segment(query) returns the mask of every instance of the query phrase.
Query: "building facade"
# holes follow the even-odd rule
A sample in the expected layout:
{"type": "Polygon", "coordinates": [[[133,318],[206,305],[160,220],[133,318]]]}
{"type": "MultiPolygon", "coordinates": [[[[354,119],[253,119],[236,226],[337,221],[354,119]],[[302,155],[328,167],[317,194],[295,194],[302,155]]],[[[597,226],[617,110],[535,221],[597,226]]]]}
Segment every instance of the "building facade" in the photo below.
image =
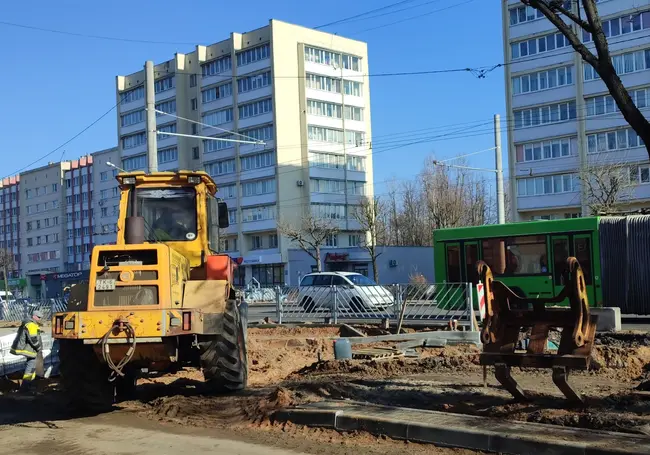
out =
{"type": "MultiPolygon", "coordinates": [[[[232,33],[228,39],[209,46],[198,46],[189,54],[176,54],[174,59],[155,66],[155,96],[157,113],[157,131],[197,136],[185,137],[157,134],[158,170],[205,169],[220,187],[218,196],[229,204],[231,226],[224,231],[222,241],[224,251],[243,261],[237,284],[246,284],[254,277],[262,277],[265,285],[284,284],[288,279],[287,261],[290,243],[278,230],[278,221],[298,226],[306,213],[338,223],[341,233],[328,239],[328,247],[356,246],[361,229],[351,214],[363,196],[372,197],[372,173],[370,107],[367,48],[365,43],[271,19],[269,25],[247,33],[232,33]]],[[[122,167],[127,170],[145,169],[147,165],[144,70],[130,75],[117,77],[118,137],[122,167]]]]}
{"type": "MultiPolygon", "coordinates": [[[[589,202],[593,195],[583,181],[602,172],[603,166],[618,174],[623,169],[629,190],[620,196],[630,209],[650,206],[650,167],[645,146],[623,118],[606,87],[592,68],[582,60],[562,34],[540,13],[516,0],[502,0],[504,43],[504,54],[509,64],[505,66],[510,188],[514,220],[570,218],[587,215],[589,202]]],[[[637,106],[647,115],[650,104],[650,8],[632,0],[598,0],[597,5],[608,40],[614,66],[637,106]]],[[[591,37],[573,27],[589,49],[594,49],[591,37]]],[[[567,2],[576,14],[581,2],[567,2]]]]}
{"type": "Polygon", "coordinates": [[[8,278],[16,278],[21,276],[23,264],[21,254],[20,207],[20,176],[14,176],[2,179],[0,183],[0,199],[2,214],[2,222],[0,225],[0,248],[7,257],[7,264],[13,257],[13,265],[7,272],[8,278]]]}
{"type": "Polygon", "coordinates": [[[65,263],[65,272],[71,272],[89,269],[89,257],[92,250],[94,226],[93,189],[93,157],[89,155],[69,162],[69,169],[64,172],[65,204],[66,236],[65,263]]]}
{"type": "Polygon", "coordinates": [[[113,148],[101,151],[92,154],[93,164],[92,163],[93,195],[93,245],[111,244],[116,242],[116,237],[117,233],[116,228],[118,216],[120,194],[116,175],[120,172],[114,167],[109,165],[108,162],[119,167],[120,157],[118,148],[113,148]]]}
{"type": "Polygon", "coordinates": [[[65,270],[65,259],[64,255],[65,247],[65,190],[62,186],[63,182],[63,176],[70,168],[70,162],[57,162],[21,173],[19,199],[20,206],[21,270],[24,275],[37,274],[51,272],[61,272],[65,270]]]}

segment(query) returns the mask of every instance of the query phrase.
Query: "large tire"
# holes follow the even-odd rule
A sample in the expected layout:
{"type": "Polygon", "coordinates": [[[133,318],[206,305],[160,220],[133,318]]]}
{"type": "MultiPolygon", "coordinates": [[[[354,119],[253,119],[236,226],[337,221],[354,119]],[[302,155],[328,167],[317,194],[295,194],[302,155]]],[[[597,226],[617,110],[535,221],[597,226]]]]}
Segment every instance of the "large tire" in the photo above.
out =
{"type": "Polygon", "coordinates": [[[109,375],[109,370],[96,356],[91,345],[84,345],[82,341],[72,340],[59,340],[59,366],[62,384],[73,409],[77,411],[101,411],[110,409],[114,402],[114,385],[108,381],[109,375]]]}
{"type": "Polygon", "coordinates": [[[213,336],[203,336],[199,338],[200,348],[200,362],[208,391],[215,393],[228,393],[245,389],[247,384],[248,372],[246,342],[246,304],[242,302],[241,309],[235,300],[228,300],[223,317],[223,329],[220,334],[213,336]]]}

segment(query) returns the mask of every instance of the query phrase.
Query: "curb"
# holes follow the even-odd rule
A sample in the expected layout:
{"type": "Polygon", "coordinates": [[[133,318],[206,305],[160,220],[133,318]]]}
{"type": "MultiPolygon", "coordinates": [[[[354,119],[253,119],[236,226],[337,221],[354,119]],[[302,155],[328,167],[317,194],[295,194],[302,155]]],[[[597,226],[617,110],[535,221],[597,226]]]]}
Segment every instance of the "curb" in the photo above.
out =
{"type": "Polygon", "coordinates": [[[295,408],[276,411],[273,418],[277,421],[333,429],[340,431],[364,431],[377,435],[383,435],[396,439],[490,452],[524,455],[646,455],[650,452],[650,437],[542,424],[520,422],[441,412],[372,405],[366,405],[361,403],[328,401],[295,408]]]}

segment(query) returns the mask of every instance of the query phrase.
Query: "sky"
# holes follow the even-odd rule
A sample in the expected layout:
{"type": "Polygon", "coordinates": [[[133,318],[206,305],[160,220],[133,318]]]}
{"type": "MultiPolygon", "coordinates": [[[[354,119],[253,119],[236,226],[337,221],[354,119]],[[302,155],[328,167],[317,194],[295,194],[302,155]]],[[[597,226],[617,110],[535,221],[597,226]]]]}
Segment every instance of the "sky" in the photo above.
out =
{"type": "MultiPolygon", "coordinates": [[[[55,2],[39,0],[27,3],[5,1],[0,10],[1,21],[27,26],[124,39],[166,42],[162,44],[97,39],[85,36],[72,36],[0,24],[0,41],[3,45],[3,69],[0,73],[0,130],[2,134],[0,178],[53,161],[74,158],[116,145],[115,76],[129,74],[142,69],[145,60],[167,61],[177,52],[185,53],[194,50],[194,44],[211,44],[227,38],[230,32],[245,32],[264,26],[272,18],[313,28],[395,3],[399,0],[329,0],[325,2],[248,0],[244,3],[201,0],[176,1],[152,0],[129,2],[128,9],[109,2],[59,0],[55,2]],[[102,119],[58,151],[50,153],[106,113],[102,119]]],[[[399,5],[371,14],[376,17],[328,26],[321,30],[368,42],[374,165],[374,194],[386,194],[389,184],[413,178],[429,155],[441,160],[494,147],[491,118],[499,112],[505,118],[504,71],[500,66],[480,78],[468,71],[402,76],[381,76],[377,74],[489,67],[504,62],[500,0],[408,0],[399,5]]],[[[490,151],[467,158],[470,166],[494,168],[494,153],[490,151]]],[[[486,181],[494,179],[494,173],[484,173],[486,181]]]]}

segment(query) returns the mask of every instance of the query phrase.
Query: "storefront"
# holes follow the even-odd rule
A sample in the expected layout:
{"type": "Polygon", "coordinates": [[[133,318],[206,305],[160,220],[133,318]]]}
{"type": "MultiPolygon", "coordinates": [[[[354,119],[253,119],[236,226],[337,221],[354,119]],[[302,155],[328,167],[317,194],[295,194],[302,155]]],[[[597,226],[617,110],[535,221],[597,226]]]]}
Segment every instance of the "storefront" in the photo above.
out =
{"type": "MultiPolygon", "coordinates": [[[[27,285],[27,280],[23,278],[9,278],[7,285],[7,287],[12,294],[13,294],[14,298],[18,298],[22,297],[25,292],[25,289],[27,285]]],[[[0,291],[5,291],[5,284],[4,280],[0,280],[0,291]]]]}
{"type": "Polygon", "coordinates": [[[233,260],[239,264],[235,271],[234,278],[234,284],[239,287],[251,285],[266,287],[275,286],[281,286],[285,285],[286,276],[285,265],[282,261],[281,253],[271,253],[269,254],[250,254],[243,257],[233,257],[233,260]]]}
{"type": "Polygon", "coordinates": [[[69,286],[89,280],[89,270],[84,271],[64,272],[32,275],[28,276],[32,290],[30,297],[38,299],[55,298],[64,298],[64,289],[69,286]]]}

